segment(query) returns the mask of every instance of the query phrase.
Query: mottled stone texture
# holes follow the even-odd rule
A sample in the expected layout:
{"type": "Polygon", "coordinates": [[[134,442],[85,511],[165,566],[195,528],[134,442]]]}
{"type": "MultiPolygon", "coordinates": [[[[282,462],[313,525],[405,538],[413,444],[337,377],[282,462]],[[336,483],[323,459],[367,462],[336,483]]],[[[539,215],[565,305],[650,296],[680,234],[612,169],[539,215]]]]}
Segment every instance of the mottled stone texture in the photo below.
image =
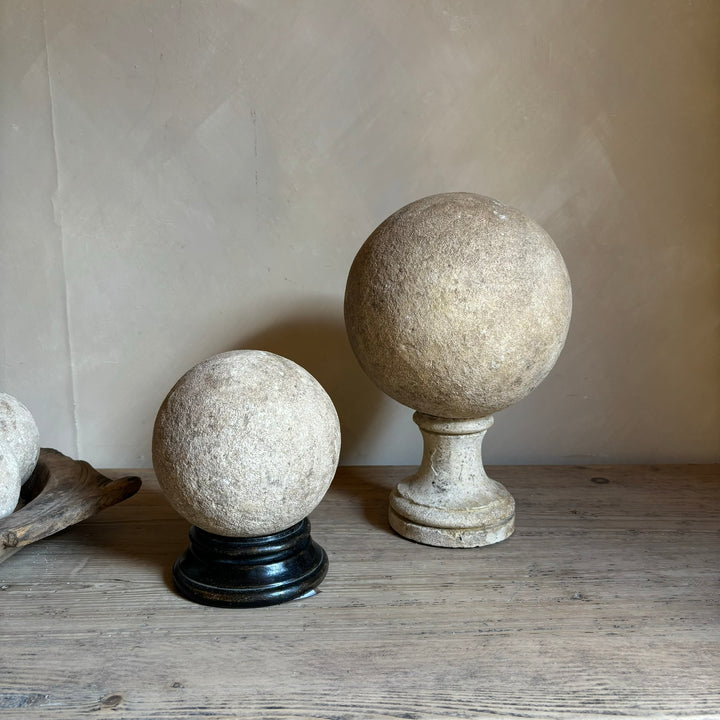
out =
{"type": "Polygon", "coordinates": [[[551,237],[536,223],[517,210],[486,197],[467,193],[433,195],[410,204],[390,216],[374,231],[357,254],[350,271],[345,294],[345,319],[350,342],[363,369],[384,392],[406,405],[427,414],[452,418],[473,418],[489,415],[523,398],[541,382],[553,366],[563,346],[571,314],[571,288],[564,262],[551,237]]]}
{"type": "Polygon", "coordinates": [[[492,414],[523,398],[543,380],[556,361],[566,339],[571,313],[571,287],[561,254],[545,231],[525,215],[492,199],[468,193],[452,193],[423,198],[395,212],[374,231],[357,254],[349,273],[345,298],[345,319],[350,342],[363,369],[386,394],[417,410],[414,417],[424,436],[424,455],[419,471],[399,484],[390,496],[389,524],[404,537],[426,544],[450,547],[475,547],[506,539],[514,530],[514,500],[504,487],[486,476],[481,455],[482,438],[492,423],[492,414]]]}
{"type": "Polygon", "coordinates": [[[288,359],[264,351],[240,350],[215,356],[194,367],[180,379],[167,396],[157,415],[153,438],[153,466],[163,490],[176,510],[193,524],[207,531],[226,536],[250,537],[278,532],[298,522],[317,506],[330,485],[339,460],[340,432],[338,417],[331,400],[317,381],[305,370],[288,359]]]}
{"type": "Polygon", "coordinates": [[[0,517],[4,517],[12,512],[17,504],[22,483],[30,477],[36,465],[39,453],[39,432],[33,416],[23,404],[11,395],[0,393],[0,517]]]}
{"type": "Polygon", "coordinates": [[[416,412],[413,418],[423,434],[424,448],[421,466],[416,473],[399,483],[390,496],[389,522],[398,533],[415,541],[430,545],[450,547],[476,547],[498,542],[510,536],[514,530],[515,504],[512,495],[500,484],[487,476],[483,467],[481,450],[483,437],[493,423],[492,416],[476,419],[453,420],[435,417],[416,412]]]}
{"type": "Polygon", "coordinates": [[[15,457],[7,451],[6,446],[0,444],[0,518],[10,515],[14,510],[17,505],[19,499],[21,487],[20,475],[17,461],[15,457]]]}

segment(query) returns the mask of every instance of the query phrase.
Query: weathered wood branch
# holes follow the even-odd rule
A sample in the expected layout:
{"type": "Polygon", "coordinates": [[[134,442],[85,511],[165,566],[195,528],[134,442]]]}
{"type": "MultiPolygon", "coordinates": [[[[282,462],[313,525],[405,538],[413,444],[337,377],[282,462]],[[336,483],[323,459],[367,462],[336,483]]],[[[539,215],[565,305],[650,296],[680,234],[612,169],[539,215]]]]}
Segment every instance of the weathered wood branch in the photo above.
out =
{"type": "Polygon", "coordinates": [[[58,532],[91,516],[103,509],[120,502],[136,493],[142,484],[139,477],[129,476],[113,479],[104,476],[86,462],[72,459],[54,449],[42,448],[35,471],[22,487],[21,496],[22,507],[7,517],[0,519],[0,563],[23,547],[58,532]]]}

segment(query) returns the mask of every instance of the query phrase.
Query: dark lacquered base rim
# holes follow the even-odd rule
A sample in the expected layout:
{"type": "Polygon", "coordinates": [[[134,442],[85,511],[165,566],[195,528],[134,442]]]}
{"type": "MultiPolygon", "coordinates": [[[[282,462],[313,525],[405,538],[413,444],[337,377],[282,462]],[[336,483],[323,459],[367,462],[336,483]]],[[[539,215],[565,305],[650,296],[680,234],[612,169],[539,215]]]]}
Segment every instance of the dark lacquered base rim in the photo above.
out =
{"type": "Polygon", "coordinates": [[[176,588],[185,597],[197,603],[220,607],[262,607],[286,602],[300,597],[315,589],[322,581],[327,573],[328,559],[324,549],[311,539],[309,522],[306,518],[294,526],[281,532],[259,537],[239,538],[220,536],[193,526],[190,531],[190,547],[176,561],[173,568],[173,577],[176,588]]]}

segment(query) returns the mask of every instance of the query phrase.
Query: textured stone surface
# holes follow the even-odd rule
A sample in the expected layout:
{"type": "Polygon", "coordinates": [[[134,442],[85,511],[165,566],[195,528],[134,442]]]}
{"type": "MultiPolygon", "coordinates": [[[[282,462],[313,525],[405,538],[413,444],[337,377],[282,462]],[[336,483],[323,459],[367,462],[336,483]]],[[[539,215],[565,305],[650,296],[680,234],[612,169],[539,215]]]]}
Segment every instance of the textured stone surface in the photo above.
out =
{"type": "Polygon", "coordinates": [[[39,453],[39,432],[32,414],[22,403],[12,396],[4,393],[0,393],[0,442],[6,443],[9,450],[17,460],[22,483],[28,478],[36,465],[39,453]]]}
{"type": "Polygon", "coordinates": [[[18,503],[21,486],[20,475],[17,461],[14,455],[9,452],[6,444],[0,441],[0,518],[5,517],[13,512],[18,503]]]}
{"type": "Polygon", "coordinates": [[[264,351],[240,350],[215,356],[195,366],[178,381],[162,404],[156,419],[153,437],[153,465],[162,488],[174,508],[190,522],[207,531],[226,536],[250,537],[278,532],[298,522],[317,506],[330,485],[339,460],[340,432],[338,417],[331,400],[317,381],[305,370],[288,359],[264,351]]]}
{"type": "Polygon", "coordinates": [[[514,530],[514,499],[503,486],[487,476],[483,467],[481,450],[483,437],[493,423],[492,417],[467,420],[448,420],[415,412],[413,418],[422,432],[424,443],[423,460],[417,472],[397,485],[391,494],[389,517],[390,525],[401,535],[425,544],[450,547],[471,547],[487,545],[507,538],[514,530]]]}
{"type": "Polygon", "coordinates": [[[514,530],[514,500],[504,487],[486,476],[480,452],[483,436],[492,423],[492,414],[523,398],[541,382],[553,366],[563,346],[568,331],[572,303],[569,277],[560,253],[544,229],[520,212],[489,198],[467,193],[454,193],[425,197],[395,212],[374,231],[357,254],[349,273],[345,298],[345,320],[350,342],[363,369],[386,394],[417,410],[414,417],[424,436],[424,455],[419,471],[399,484],[390,497],[389,522],[403,536],[425,544],[452,547],[484,546],[507,538],[514,530]]]}
{"type": "Polygon", "coordinates": [[[361,247],[350,269],[345,296],[345,319],[350,342],[363,369],[384,392],[406,405],[427,414],[453,418],[471,418],[489,415],[523,398],[542,381],[553,366],[563,346],[571,314],[570,280],[560,253],[544,229],[520,212],[489,198],[467,193],[452,193],[427,197],[405,206],[382,223],[361,247]]]}
{"type": "Polygon", "coordinates": [[[0,393],[0,517],[4,517],[13,511],[18,501],[21,485],[33,473],[39,454],[39,431],[30,411],[19,401],[11,395],[0,393]]]}

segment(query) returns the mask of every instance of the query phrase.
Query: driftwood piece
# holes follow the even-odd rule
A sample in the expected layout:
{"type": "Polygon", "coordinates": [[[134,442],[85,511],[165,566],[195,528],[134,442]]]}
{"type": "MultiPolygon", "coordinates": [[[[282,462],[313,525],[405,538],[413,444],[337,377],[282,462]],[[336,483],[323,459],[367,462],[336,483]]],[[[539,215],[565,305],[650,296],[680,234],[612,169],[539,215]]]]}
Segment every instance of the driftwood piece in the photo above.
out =
{"type": "Polygon", "coordinates": [[[101,474],[86,462],[74,460],[53,449],[42,447],[35,471],[22,487],[20,509],[0,520],[0,563],[23,547],[58,532],[91,516],[103,509],[120,502],[136,493],[142,484],[139,477],[127,476],[116,479],[111,479],[101,474]]]}

